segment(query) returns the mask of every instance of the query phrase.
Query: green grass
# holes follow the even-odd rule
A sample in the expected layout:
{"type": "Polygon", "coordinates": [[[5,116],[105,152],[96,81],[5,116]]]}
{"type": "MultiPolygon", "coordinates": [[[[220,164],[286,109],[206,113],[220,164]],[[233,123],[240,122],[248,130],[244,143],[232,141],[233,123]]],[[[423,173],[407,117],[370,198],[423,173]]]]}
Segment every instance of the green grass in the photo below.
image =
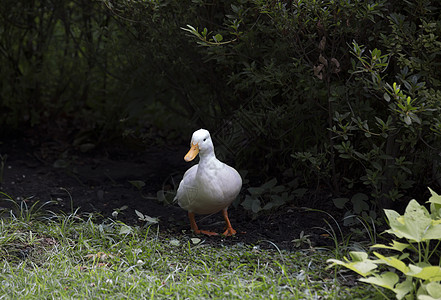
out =
{"type": "Polygon", "coordinates": [[[301,250],[293,252],[281,251],[269,241],[254,246],[238,243],[232,246],[224,246],[219,238],[217,244],[203,237],[198,240],[185,235],[171,236],[159,231],[157,225],[150,227],[137,227],[110,220],[96,222],[92,216],[81,217],[72,215],[56,215],[45,219],[11,217],[0,219],[0,299],[208,299],[335,299],[374,298],[375,291],[368,285],[347,288],[338,281],[333,270],[326,270],[326,260],[334,255],[332,251],[315,249],[301,250]]]}

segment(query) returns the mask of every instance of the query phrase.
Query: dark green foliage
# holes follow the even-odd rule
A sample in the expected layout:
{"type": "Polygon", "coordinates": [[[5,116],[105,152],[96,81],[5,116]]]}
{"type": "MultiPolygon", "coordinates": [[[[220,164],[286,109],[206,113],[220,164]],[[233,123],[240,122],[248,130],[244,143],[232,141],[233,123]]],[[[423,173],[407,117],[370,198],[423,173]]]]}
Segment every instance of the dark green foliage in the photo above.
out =
{"type": "Polygon", "coordinates": [[[117,67],[114,63],[118,56],[109,46],[116,36],[112,34],[113,23],[109,14],[100,9],[99,3],[91,1],[9,1],[1,0],[1,20],[0,63],[2,67],[0,72],[1,84],[0,104],[1,108],[1,124],[3,133],[14,128],[19,129],[27,125],[33,126],[44,124],[44,128],[63,126],[60,122],[68,122],[75,127],[80,122],[82,130],[97,129],[105,129],[120,106],[116,97],[111,96],[115,90],[115,83],[118,79],[117,67]]]}
{"type": "Polygon", "coordinates": [[[414,194],[419,186],[433,185],[439,173],[437,160],[439,151],[441,84],[441,6],[439,1],[396,1],[392,0],[350,1],[248,1],[242,0],[220,1],[131,1],[127,0],[75,1],[1,1],[0,88],[1,128],[3,132],[28,126],[75,128],[72,141],[78,147],[124,135],[152,144],[154,136],[165,136],[187,142],[193,129],[203,126],[212,132],[220,158],[236,158],[235,166],[248,171],[251,186],[260,186],[274,177],[288,194],[291,187],[288,182],[296,181],[294,189],[304,186],[329,190],[347,196],[360,192],[367,194],[373,210],[376,205],[387,206],[409,193],[414,194]]]}
{"type": "MultiPolygon", "coordinates": [[[[430,1],[396,3],[392,1],[297,1],[293,2],[237,1],[225,17],[224,28],[229,28],[232,19],[240,24],[237,42],[214,46],[199,37],[199,43],[208,46],[202,49],[208,58],[229,69],[227,84],[234,88],[234,94],[242,104],[235,114],[236,119],[243,131],[251,135],[251,145],[242,151],[242,158],[258,157],[257,165],[267,173],[279,174],[292,167],[309,183],[326,184],[336,193],[350,193],[350,189],[369,191],[372,205],[387,206],[418,186],[434,183],[434,178],[440,173],[432,173],[439,146],[439,114],[440,104],[439,69],[441,49],[440,4],[430,1]]],[[[217,27],[224,40],[229,36],[234,37],[236,33],[217,27]]]]}

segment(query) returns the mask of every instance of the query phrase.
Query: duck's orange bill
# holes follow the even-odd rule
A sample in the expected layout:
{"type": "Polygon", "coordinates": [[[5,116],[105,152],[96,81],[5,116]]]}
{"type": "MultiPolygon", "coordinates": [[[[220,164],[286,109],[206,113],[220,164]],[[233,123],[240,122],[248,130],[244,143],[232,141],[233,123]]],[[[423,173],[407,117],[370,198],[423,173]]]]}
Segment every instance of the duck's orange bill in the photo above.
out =
{"type": "Polygon", "coordinates": [[[191,148],[185,156],[184,159],[186,162],[190,162],[191,161],[198,155],[199,151],[199,149],[198,144],[192,144],[191,148]]]}

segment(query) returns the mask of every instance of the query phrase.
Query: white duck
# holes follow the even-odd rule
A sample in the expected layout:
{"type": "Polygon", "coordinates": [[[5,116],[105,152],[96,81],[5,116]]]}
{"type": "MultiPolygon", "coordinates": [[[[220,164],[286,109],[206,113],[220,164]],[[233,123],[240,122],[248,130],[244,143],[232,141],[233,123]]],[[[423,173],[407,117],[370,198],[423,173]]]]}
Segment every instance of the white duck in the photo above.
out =
{"type": "Polygon", "coordinates": [[[230,223],[227,210],[229,206],[239,194],[242,184],[242,179],[238,172],[233,168],[218,160],[215,155],[214,148],[209,132],[204,129],[199,129],[193,133],[191,143],[191,148],[184,158],[187,162],[192,161],[199,153],[200,159],[199,164],[193,166],[185,172],[184,176],[178,187],[176,198],[179,204],[183,209],[187,210],[192,230],[197,234],[218,235],[216,233],[204,230],[199,230],[195,220],[195,214],[210,214],[222,211],[226,224],[226,230],[222,235],[229,236],[236,234],[230,223]]]}

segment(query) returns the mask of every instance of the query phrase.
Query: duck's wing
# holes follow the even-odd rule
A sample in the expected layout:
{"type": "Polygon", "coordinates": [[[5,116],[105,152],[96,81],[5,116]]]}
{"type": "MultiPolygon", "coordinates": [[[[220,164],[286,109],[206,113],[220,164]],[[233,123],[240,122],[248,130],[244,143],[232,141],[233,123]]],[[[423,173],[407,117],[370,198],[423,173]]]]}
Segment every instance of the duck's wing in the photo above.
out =
{"type": "Polygon", "coordinates": [[[233,168],[225,164],[223,170],[222,175],[219,179],[219,181],[218,181],[221,186],[222,192],[223,190],[225,200],[230,202],[234,200],[236,198],[240,191],[242,186],[242,179],[238,172],[233,168]]]}
{"type": "Polygon", "coordinates": [[[195,165],[186,171],[179,185],[175,199],[182,208],[188,210],[189,199],[190,199],[194,196],[195,186],[195,180],[198,167],[198,165],[195,165]]]}

